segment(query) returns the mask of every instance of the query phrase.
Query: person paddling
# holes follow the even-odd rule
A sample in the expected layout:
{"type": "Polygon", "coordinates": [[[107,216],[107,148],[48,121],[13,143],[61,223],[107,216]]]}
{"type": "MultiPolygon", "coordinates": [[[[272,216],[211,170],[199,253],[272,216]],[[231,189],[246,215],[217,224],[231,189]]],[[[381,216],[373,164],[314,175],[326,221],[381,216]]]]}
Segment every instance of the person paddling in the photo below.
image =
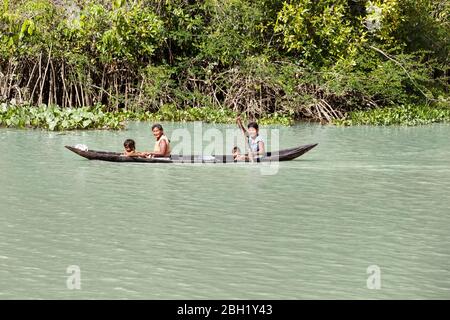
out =
{"type": "Polygon", "coordinates": [[[152,157],[170,157],[170,140],[166,137],[164,133],[163,128],[160,124],[154,124],[151,129],[153,133],[153,134],[156,139],[153,152],[145,152],[145,155],[152,157]]]}
{"type": "Polygon", "coordinates": [[[236,120],[239,127],[243,132],[245,136],[248,141],[249,153],[249,157],[252,158],[264,155],[265,153],[265,147],[264,142],[262,138],[259,134],[259,125],[255,122],[250,122],[247,126],[247,130],[243,125],[239,115],[236,120]]]}

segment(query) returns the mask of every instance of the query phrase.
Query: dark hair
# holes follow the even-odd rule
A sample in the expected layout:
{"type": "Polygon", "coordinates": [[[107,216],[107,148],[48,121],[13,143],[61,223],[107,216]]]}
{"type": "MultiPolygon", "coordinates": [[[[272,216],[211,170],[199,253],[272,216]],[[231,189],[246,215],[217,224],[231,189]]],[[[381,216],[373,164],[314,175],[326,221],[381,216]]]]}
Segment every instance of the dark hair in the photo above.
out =
{"type": "Polygon", "coordinates": [[[236,146],[232,149],[232,153],[239,152],[240,152],[240,148],[236,146]]]}
{"type": "Polygon", "coordinates": [[[151,128],[152,132],[155,128],[157,128],[162,131],[163,131],[163,127],[159,124],[154,124],[151,128]]]}
{"type": "Polygon", "coordinates": [[[247,128],[248,126],[248,130],[249,128],[253,128],[257,130],[259,129],[259,128],[258,124],[255,122],[249,122],[247,128]]]}
{"type": "Polygon", "coordinates": [[[124,142],[124,146],[125,148],[129,148],[135,150],[135,141],[131,139],[126,139],[124,142]]]}

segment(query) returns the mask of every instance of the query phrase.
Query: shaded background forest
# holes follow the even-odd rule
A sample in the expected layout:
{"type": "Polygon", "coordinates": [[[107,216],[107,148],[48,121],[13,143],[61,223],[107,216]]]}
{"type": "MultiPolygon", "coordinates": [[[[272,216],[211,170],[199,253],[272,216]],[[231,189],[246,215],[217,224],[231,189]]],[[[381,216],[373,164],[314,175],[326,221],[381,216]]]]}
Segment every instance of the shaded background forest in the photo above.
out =
{"type": "Polygon", "coordinates": [[[156,111],[166,108],[204,107],[231,110],[256,118],[272,114],[281,114],[296,118],[308,118],[326,121],[343,118],[347,112],[400,105],[448,106],[450,5],[446,0],[367,1],[363,0],[303,0],[291,1],[269,0],[205,0],[201,1],[173,0],[98,1],[86,0],[3,0],[0,9],[0,100],[22,105],[56,104],[64,108],[104,104],[110,110],[156,111]]]}

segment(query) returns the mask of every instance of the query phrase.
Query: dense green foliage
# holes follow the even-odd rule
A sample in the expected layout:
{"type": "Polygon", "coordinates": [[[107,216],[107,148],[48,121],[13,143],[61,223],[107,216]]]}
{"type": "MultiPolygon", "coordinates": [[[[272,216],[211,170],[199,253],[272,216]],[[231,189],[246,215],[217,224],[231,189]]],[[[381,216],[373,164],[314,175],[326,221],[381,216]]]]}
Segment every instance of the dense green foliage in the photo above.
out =
{"type": "Polygon", "coordinates": [[[369,111],[355,111],[350,113],[346,119],[342,120],[334,120],[334,123],[340,125],[409,125],[407,126],[419,125],[442,122],[450,122],[450,108],[444,108],[414,105],[403,105],[395,108],[385,108],[373,109],[369,111]]]}
{"type": "Polygon", "coordinates": [[[3,103],[0,107],[0,126],[20,128],[43,128],[51,131],[58,130],[87,129],[99,128],[104,129],[120,129],[124,127],[124,121],[126,118],[123,113],[112,113],[104,112],[101,107],[94,107],[64,108],[64,109],[54,106],[50,106],[42,105],[38,107],[26,106],[7,106],[3,103]]]}
{"type": "MultiPolygon", "coordinates": [[[[53,106],[42,105],[38,107],[28,106],[13,106],[2,103],[0,106],[0,127],[29,128],[41,128],[53,131],[71,130],[80,129],[123,129],[127,121],[150,121],[154,122],[165,121],[201,121],[213,123],[234,123],[238,114],[228,109],[215,109],[207,107],[197,108],[188,108],[181,110],[172,105],[168,105],[162,106],[157,112],[138,112],[121,110],[117,112],[112,112],[108,111],[102,106],[71,108],[63,108],[52,105],[53,106]]],[[[273,114],[259,120],[263,124],[278,124],[289,125],[293,122],[291,118],[277,114],[273,114]]]]}
{"type": "Polygon", "coordinates": [[[249,118],[269,118],[284,122],[294,118],[309,118],[328,122],[348,118],[350,112],[407,105],[449,105],[450,3],[445,0],[234,0],[14,0],[3,0],[0,9],[0,101],[15,100],[18,105],[60,105],[63,109],[101,105],[116,113],[133,112],[137,114],[153,113],[170,105],[172,119],[196,118],[190,112],[203,112],[202,119],[213,118],[221,112],[243,113],[249,118]]]}

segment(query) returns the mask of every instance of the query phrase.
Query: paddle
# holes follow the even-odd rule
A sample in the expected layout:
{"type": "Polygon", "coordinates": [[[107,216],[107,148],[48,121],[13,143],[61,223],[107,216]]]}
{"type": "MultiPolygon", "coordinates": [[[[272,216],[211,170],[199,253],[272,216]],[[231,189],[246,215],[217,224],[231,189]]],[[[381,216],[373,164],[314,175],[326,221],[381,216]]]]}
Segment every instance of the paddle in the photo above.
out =
{"type": "Polygon", "coordinates": [[[248,154],[249,157],[251,162],[253,163],[254,161],[252,151],[249,143],[248,134],[245,129],[243,125],[242,126],[241,118],[239,115],[237,118],[237,123],[239,127],[242,131],[245,137],[246,142],[246,146],[249,151],[248,154]]]}

